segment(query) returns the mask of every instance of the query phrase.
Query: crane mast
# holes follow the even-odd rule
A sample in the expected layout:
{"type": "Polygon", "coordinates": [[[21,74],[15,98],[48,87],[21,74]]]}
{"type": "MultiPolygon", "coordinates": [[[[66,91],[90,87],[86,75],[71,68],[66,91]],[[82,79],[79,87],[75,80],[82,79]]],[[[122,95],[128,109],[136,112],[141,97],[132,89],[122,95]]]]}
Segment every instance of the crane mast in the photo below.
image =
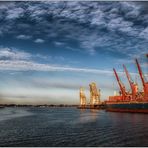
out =
{"type": "Polygon", "coordinates": [[[115,69],[113,68],[114,73],[120,88],[123,98],[121,99],[125,100],[126,93],[125,88],[125,87],[120,80],[118,75],[115,69]]]}

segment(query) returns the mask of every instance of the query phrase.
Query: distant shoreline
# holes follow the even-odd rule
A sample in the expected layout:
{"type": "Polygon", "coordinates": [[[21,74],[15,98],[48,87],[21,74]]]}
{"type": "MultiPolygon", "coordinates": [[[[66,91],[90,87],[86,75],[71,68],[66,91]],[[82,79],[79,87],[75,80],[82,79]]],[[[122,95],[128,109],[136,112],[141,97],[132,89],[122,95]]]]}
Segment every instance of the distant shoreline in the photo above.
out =
{"type": "Polygon", "coordinates": [[[43,105],[24,105],[10,104],[0,104],[0,108],[7,107],[53,107],[51,108],[58,107],[77,107],[80,105],[68,105],[62,104],[56,105],[50,104],[52,105],[45,105],[47,104],[43,105]]]}

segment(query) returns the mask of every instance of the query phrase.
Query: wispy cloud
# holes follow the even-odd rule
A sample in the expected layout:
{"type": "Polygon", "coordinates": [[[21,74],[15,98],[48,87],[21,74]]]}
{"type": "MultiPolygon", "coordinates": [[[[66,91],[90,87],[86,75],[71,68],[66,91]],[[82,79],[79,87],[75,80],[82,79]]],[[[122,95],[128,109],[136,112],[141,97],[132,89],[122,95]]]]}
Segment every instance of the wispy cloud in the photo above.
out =
{"type": "MultiPolygon", "coordinates": [[[[48,64],[42,64],[34,62],[28,61],[18,60],[20,61],[14,60],[16,61],[4,60],[0,60],[0,70],[4,70],[19,71],[44,71],[48,72],[49,71],[66,72],[70,72],[87,73],[97,74],[106,75],[113,75],[113,71],[111,70],[94,69],[84,68],[71,67],[61,66],[57,66],[50,64],[52,65],[48,64]]],[[[117,72],[121,75],[126,75],[121,71],[117,72]]],[[[139,75],[136,73],[131,73],[131,75],[139,75]]]]}
{"type": "MultiPolygon", "coordinates": [[[[2,48],[1,46],[0,51],[0,70],[5,70],[22,71],[28,71],[32,70],[37,71],[66,71],[85,72],[100,73],[102,72],[100,69],[100,71],[93,69],[89,69],[65,67],[58,66],[47,64],[41,64],[32,60],[35,57],[39,58],[46,59],[46,57],[38,54],[34,55],[31,54],[27,52],[18,50],[19,49],[9,48],[2,48]]],[[[54,59],[58,59],[63,60],[65,59],[62,57],[56,57],[55,55],[54,59]]],[[[110,72],[108,71],[103,71],[106,73],[110,72]]]]}
{"type": "MultiPolygon", "coordinates": [[[[47,59],[47,57],[39,54],[32,55],[32,54],[27,52],[12,48],[2,48],[1,46],[0,51],[0,70],[5,71],[3,70],[20,71],[50,71],[65,72],[69,72],[88,73],[106,75],[113,75],[113,71],[111,70],[99,69],[83,68],[73,67],[65,65],[57,65],[56,63],[54,64],[42,64],[38,62],[33,60],[34,58],[43,59],[47,59]]],[[[49,57],[55,60],[59,59],[63,61],[64,60],[65,60],[62,56],[58,57],[57,56],[53,57],[49,57]]],[[[124,63],[124,62],[122,59],[117,62],[124,63]]],[[[124,76],[124,73],[120,71],[118,73],[122,75],[123,74],[124,76]]],[[[126,62],[131,64],[131,60],[130,60],[126,62]]],[[[137,75],[137,73],[130,73],[133,75],[137,75]]],[[[145,65],[143,66],[148,66],[146,65],[145,65]]]]}

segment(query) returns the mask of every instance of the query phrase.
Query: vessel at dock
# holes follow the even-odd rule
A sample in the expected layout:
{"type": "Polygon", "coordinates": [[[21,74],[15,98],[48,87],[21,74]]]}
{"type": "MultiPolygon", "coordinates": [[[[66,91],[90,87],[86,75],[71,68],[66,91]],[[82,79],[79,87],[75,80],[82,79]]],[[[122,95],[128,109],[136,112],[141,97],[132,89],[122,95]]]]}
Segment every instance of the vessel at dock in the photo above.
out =
{"type": "MultiPolygon", "coordinates": [[[[130,84],[131,92],[127,91],[126,88],[119,77],[115,69],[113,69],[114,73],[120,89],[119,94],[120,95],[109,96],[109,99],[105,102],[106,104],[106,110],[108,111],[125,112],[145,113],[148,113],[148,83],[145,78],[143,74],[142,70],[139,63],[138,62],[137,58],[135,61],[137,66],[139,75],[142,82],[143,87],[143,91],[139,91],[138,88],[138,84],[133,81],[124,64],[123,66],[124,70],[129,83],[130,84]]],[[[148,57],[146,54],[147,58],[148,58],[148,57]]]]}

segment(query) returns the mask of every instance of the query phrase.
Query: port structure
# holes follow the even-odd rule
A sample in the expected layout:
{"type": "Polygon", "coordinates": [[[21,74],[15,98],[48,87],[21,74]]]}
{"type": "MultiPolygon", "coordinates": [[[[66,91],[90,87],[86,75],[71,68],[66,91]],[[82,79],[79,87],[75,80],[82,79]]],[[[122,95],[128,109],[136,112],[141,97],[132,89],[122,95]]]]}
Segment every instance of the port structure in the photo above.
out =
{"type": "MultiPolygon", "coordinates": [[[[121,81],[115,69],[113,68],[114,73],[120,89],[120,95],[118,96],[119,95],[113,96],[109,96],[109,100],[106,102],[121,102],[119,101],[126,102],[130,102],[134,101],[143,102],[148,102],[148,83],[145,79],[141,68],[139,63],[138,62],[137,58],[135,61],[136,61],[136,65],[138,69],[139,74],[142,82],[143,87],[143,91],[140,92],[138,89],[138,85],[133,81],[130,75],[127,70],[125,65],[123,65],[124,70],[126,74],[126,76],[130,85],[131,89],[131,93],[126,91],[126,89],[124,85],[121,81]]],[[[148,57],[148,54],[146,54],[146,57],[148,57]]]]}
{"type": "Polygon", "coordinates": [[[76,108],[81,109],[103,109],[105,108],[105,104],[102,102],[100,100],[101,93],[99,92],[101,92],[100,89],[97,89],[96,83],[92,82],[93,83],[89,84],[90,92],[90,102],[87,103],[86,101],[86,97],[84,92],[84,88],[82,87],[80,87],[80,105],[76,108]]]}
{"type": "Polygon", "coordinates": [[[90,105],[96,105],[100,104],[100,88],[98,92],[97,88],[96,83],[92,82],[93,83],[89,84],[90,90],[90,105]]]}
{"type": "MultiPolygon", "coordinates": [[[[139,63],[137,59],[135,59],[138,70],[142,83],[143,87],[144,95],[144,99],[143,97],[144,101],[148,101],[148,82],[146,82],[146,81],[143,74],[142,70],[139,63]]],[[[147,54],[147,56],[148,56],[148,55],[147,54]]]]}
{"type": "Polygon", "coordinates": [[[80,89],[80,106],[86,106],[86,97],[84,92],[84,88],[82,86],[80,89]]]}

